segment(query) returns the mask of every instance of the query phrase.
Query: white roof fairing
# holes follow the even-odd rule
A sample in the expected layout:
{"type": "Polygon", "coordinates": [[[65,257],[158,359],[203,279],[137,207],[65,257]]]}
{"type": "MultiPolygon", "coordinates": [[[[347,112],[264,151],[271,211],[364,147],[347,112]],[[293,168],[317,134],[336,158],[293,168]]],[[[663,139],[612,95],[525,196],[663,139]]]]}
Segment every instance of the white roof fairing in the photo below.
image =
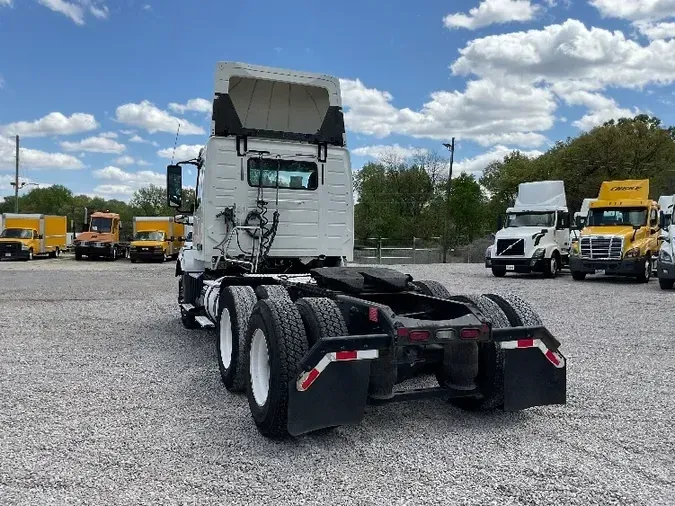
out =
{"type": "Polygon", "coordinates": [[[542,211],[567,210],[564,181],[538,181],[536,182],[528,182],[519,184],[518,194],[514,206],[507,209],[507,212],[532,211],[542,211]]]}

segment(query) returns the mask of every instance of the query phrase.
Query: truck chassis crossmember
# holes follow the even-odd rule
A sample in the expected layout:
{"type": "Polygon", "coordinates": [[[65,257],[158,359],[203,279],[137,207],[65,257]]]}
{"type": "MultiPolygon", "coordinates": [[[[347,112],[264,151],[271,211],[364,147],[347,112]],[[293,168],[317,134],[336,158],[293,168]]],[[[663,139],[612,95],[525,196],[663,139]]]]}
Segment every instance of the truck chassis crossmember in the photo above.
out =
{"type": "MultiPolygon", "coordinates": [[[[251,351],[253,313],[263,305],[282,312],[290,321],[299,308],[304,326],[304,348],[287,380],[284,405],[276,408],[285,411],[283,427],[272,430],[257,423],[264,435],[297,435],[328,427],[359,423],[363,418],[366,406],[438,397],[480,408],[486,397],[499,397],[494,406],[510,412],[548,404],[564,404],[566,400],[566,360],[559,350],[560,344],[543,325],[526,325],[508,300],[494,294],[472,299],[466,296],[442,297],[424,292],[424,287],[433,282],[416,282],[409,276],[393,270],[380,268],[327,268],[314,269],[307,275],[240,275],[206,279],[202,273],[181,273],[182,297],[179,301],[183,318],[192,318],[196,327],[215,326],[220,333],[222,315],[227,308],[228,321],[240,317],[225,300],[224,293],[249,293],[247,320],[249,327],[237,353],[251,351]],[[421,372],[437,374],[439,387],[397,391],[395,385],[421,372]],[[323,329],[336,318],[342,318],[342,332],[321,336],[302,311],[307,312],[308,303],[316,304],[313,317],[323,329]],[[492,319],[496,315],[485,314],[485,307],[501,312],[501,317],[510,320],[507,328],[496,328],[492,319]],[[483,356],[491,353],[496,359],[486,362],[483,356]],[[484,380],[485,376],[496,378],[492,385],[484,380]],[[322,303],[327,312],[318,310],[322,303]],[[485,368],[499,368],[497,372],[485,368]]],[[[253,403],[250,356],[241,360],[240,385],[248,384],[249,402],[253,403]]],[[[269,363],[273,363],[274,345],[268,345],[269,363]]],[[[237,360],[232,356],[229,362],[229,372],[237,360]]],[[[266,339],[286,339],[275,335],[266,339]]]]}

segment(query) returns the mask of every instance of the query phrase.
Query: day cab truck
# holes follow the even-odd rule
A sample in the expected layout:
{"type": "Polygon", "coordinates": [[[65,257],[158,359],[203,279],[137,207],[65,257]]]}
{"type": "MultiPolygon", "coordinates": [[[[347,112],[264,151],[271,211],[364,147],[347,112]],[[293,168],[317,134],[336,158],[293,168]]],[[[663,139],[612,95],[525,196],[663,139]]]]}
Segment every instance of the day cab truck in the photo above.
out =
{"type": "Polygon", "coordinates": [[[97,211],[90,215],[89,222],[87,226],[87,230],[80,233],[73,242],[75,253],[75,259],[79,261],[84,257],[92,260],[100,258],[106,258],[114,261],[118,258],[124,258],[128,256],[129,248],[129,242],[122,239],[122,225],[119,214],[106,211],[97,211]]]}
{"type": "Polygon", "coordinates": [[[507,209],[505,221],[500,218],[499,229],[495,236],[495,242],[486,250],[485,267],[491,269],[494,276],[502,277],[508,272],[525,273],[536,272],[541,273],[546,277],[555,277],[568,262],[570,241],[570,217],[566,202],[564,181],[539,181],[520,183],[514,206],[507,209]]]}
{"type": "Polygon", "coordinates": [[[67,217],[38,214],[7,214],[2,215],[3,230],[0,234],[0,259],[18,259],[31,260],[37,256],[48,256],[54,258],[58,257],[66,249],[67,217]]]}
{"type": "Polygon", "coordinates": [[[640,282],[647,283],[652,276],[653,264],[657,260],[659,249],[659,222],[658,203],[649,198],[649,179],[641,180],[606,181],[602,183],[597,200],[590,204],[586,225],[581,232],[579,241],[573,245],[570,258],[570,269],[574,280],[583,280],[589,274],[601,274],[633,277],[640,282]]]}
{"type": "Polygon", "coordinates": [[[170,258],[175,260],[185,241],[183,224],[175,221],[174,217],[166,216],[159,217],[133,217],[133,239],[130,245],[129,253],[131,262],[135,264],[138,260],[147,261],[154,261],[167,262],[170,258]]]}
{"type": "Polygon", "coordinates": [[[193,248],[184,249],[175,273],[178,278],[178,307],[183,325],[192,329],[215,329],[215,354],[223,383],[230,392],[246,392],[251,415],[259,431],[266,437],[296,436],[321,429],[361,422],[367,405],[441,396],[466,410],[518,410],[566,402],[566,363],[559,344],[526,301],[512,295],[453,295],[435,280],[419,280],[393,269],[347,266],[353,255],[354,210],[351,163],[346,138],[339,79],[333,76],[233,62],[219,62],[216,69],[211,134],[197,157],[167,167],[167,204],[181,214],[193,214],[193,248]],[[196,206],[182,211],[182,165],[197,167],[196,206]],[[438,387],[404,391],[394,387],[422,369],[435,373],[438,387]]]}

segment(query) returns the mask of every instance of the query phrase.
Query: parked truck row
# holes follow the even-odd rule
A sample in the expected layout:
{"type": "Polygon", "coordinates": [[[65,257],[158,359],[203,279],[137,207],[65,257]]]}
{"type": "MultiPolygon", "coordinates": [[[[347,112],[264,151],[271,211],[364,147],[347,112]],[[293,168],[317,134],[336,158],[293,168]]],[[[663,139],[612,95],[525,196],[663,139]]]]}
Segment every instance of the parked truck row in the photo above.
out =
{"type": "Polygon", "coordinates": [[[566,201],[564,184],[561,180],[520,183],[515,204],[506,210],[506,220],[500,220],[494,243],[486,251],[485,264],[498,278],[510,271],[522,273],[538,272],[547,277],[554,277],[564,268],[569,269],[574,280],[581,281],[588,275],[601,274],[632,277],[646,284],[655,273],[661,278],[672,275],[660,285],[672,286],[669,280],[675,280],[675,273],[664,261],[673,258],[668,251],[672,242],[663,245],[669,238],[674,196],[661,196],[657,202],[649,198],[649,180],[603,181],[597,198],[584,199],[580,211],[575,214],[572,223],[566,201]],[[657,263],[662,257],[665,265],[659,269],[657,263]]]}

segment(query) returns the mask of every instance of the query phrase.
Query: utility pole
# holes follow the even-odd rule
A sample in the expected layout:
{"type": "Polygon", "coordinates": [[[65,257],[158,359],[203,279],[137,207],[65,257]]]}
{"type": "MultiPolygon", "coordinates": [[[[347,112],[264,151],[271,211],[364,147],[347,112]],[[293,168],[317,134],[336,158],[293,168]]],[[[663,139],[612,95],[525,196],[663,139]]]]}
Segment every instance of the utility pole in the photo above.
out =
{"type": "Polygon", "coordinates": [[[18,214],[18,204],[19,182],[19,144],[20,140],[19,135],[16,135],[16,159],[15,182],[15,213],[18,214]]]}
{"type": "Polygon", "coordinates": [[[450,206],[450,200],[453,164],[454,162],[455,138],[453,137],[450,144],[446,143],[442,144],[450,151],[450,156],[449,175],[446,188],[446,210],[444,224],[444,239],[442,260],[444,264],[447,262],[447,251],[449,247],[450,219],[450,215],[451,211],[450,206]]]}

